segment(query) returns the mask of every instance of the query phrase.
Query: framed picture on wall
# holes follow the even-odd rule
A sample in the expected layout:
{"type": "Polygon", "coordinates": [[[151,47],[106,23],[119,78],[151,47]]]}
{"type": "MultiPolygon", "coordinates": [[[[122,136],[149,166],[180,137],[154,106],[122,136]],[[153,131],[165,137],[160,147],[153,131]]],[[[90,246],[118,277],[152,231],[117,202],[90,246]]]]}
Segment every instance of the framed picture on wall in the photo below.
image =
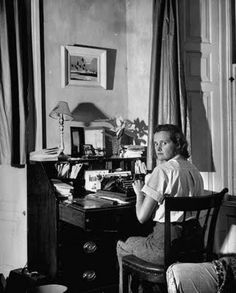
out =
{"type": "Polygon", "coordinates": [[[71,86],[96,86],[100,87],[107,88],[107,51],[103,49],[100,49],[82,46],[61,46],[61,83],[62,87],[71,86]]]}

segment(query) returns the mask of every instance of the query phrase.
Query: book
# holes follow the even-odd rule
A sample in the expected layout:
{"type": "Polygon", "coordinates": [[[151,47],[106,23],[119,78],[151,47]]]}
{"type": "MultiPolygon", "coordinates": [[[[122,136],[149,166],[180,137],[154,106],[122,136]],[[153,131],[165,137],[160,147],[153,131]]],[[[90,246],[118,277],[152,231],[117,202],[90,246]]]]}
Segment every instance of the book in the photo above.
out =
{"type": "Polygon", "coordinates": [[[58,194],[63,197],[67,197],[72,196],[72,192],[74,188],[71,184],[67,183],[64,182],[58,179],[53,179],[51,180],[53,184],[53,185],[55,188],[58,194]]]}
{"type": "Polygon", "coordinates": [[[122,149],[124,159],[125,158],[138,158],[142,157],[144,152],[145,152],[145,146],[135,145],[124,145],[122,149]]]}

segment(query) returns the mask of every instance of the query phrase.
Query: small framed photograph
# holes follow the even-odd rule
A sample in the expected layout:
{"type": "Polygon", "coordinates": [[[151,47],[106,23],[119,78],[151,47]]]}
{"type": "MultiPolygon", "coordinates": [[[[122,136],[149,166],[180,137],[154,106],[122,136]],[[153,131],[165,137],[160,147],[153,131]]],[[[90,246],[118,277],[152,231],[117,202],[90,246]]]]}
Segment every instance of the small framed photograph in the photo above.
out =
{"type": "Polygon", "coordinates": [[[62,87],[71,86],[92,86],[103,87],[105,90],[107,87],[107,51],[104,49],[100,49],[82,46],[61,46],[61,66],[62,64],[61,73],[61,83],[62,87]]]}
{"type": "Polygon", "coordinates": [[[84,136],[84,128],[80,127],[70,127],[71,141],[71,156],[74,157],[81,157],[83,154],[84,136]]]}

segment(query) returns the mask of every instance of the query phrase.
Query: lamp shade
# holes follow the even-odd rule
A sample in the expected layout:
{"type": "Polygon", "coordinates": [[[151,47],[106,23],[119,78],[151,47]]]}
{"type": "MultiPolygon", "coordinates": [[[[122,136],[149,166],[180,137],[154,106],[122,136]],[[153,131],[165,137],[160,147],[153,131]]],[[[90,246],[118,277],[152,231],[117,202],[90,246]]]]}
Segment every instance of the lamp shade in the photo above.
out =
{"type": "Polygon", "coordinates": [[[67,102],[61,101],[59,101],[56,107],[50,112],[49,116],[52,118],[57,119],[62,115],[64,120],[71,120],[73,119],[73,115],[71,113],[67,102]]]}
{"type": "Polygon", "coordinates": [[[81,103],[72,111],[73,117],[74,119],[72,120],[77,121],[84,122],[85,125],[89,125],[91,122],[96,121],[106,121],[108,118],[105,114],[92,103],[81,103]]]}

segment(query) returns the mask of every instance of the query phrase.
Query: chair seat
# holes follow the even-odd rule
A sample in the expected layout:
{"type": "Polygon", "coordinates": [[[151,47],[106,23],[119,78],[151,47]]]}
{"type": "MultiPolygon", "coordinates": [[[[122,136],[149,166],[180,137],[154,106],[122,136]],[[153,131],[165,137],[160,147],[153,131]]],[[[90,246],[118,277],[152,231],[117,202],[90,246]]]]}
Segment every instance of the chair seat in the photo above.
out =
{"type": "Polygon", "coordinates": [[[161,265],[148,262],[141,259],[133,255],[128,255],[123,257],[122,261],[123,269],[126,270],[131,271],[133,275],[137,274],[143,279],[141,280],[147,281],[153,283],[165,283],[165,270],[164,265],[161,265]]]}

